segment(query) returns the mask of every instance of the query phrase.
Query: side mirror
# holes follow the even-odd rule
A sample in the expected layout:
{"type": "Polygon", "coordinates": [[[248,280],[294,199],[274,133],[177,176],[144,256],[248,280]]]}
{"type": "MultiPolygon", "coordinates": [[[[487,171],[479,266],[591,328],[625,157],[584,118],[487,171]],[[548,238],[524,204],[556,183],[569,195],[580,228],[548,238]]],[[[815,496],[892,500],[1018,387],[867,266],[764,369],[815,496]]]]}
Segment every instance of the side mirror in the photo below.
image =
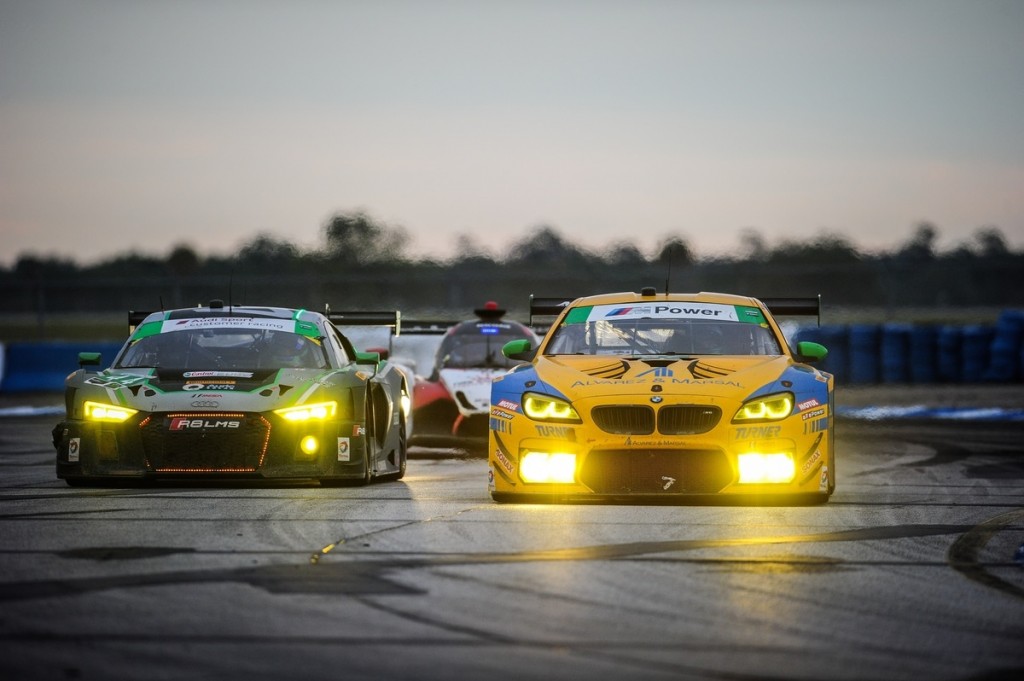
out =
{"type": "Polygon", "coordinates": [[[93,366],[98,366],[101,364],[102,356],[100,352],[80,352],[78,355],[78,363],[80,367],[93,366]]]}
{"type": "Polygon", "coordinates": [[[355,355],[356,355],[355,359],[357,364],[367,364],[374,365],[378,364],[381,360],[380,354],[377,352],[364,352],[356,351],[355,355]]]}
{"type": "Polygon", "coordinates": [[[797,351],[798,359],[807,362],[813,362],[822,360],[827,356],[828,352],[826,347],[818,343],[807,341],[802,341],[797,343],[797,351]]]}
{"type": "Polygon", "coordinates": [[[502,347],[502,354],[509,359],[525,361],[533,361],[537,350],[532,347],[529,339],[519,339],[508,342],[502,347]]]}

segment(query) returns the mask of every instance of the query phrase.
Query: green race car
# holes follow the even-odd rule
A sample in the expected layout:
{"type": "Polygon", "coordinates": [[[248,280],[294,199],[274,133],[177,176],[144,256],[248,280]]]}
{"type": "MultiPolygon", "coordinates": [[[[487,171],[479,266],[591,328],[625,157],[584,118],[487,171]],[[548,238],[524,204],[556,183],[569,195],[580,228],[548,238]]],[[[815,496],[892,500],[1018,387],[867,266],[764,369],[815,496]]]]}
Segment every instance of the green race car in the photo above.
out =
{"type": "Polygon", "coordinates": [[[100,371],[99,353],[79,353],[80,368],[66,379],[66,418],[53,428],[57,476],[73,486],[134,479],[267,478],[300,478],[320,480],[321,484],[368,483],[375,477],[400,479],[406,471],[410,394],[406,375],[375,352],[358,352],[336,325],[386,324],[398,331],[398,312],[322,314],[300,309],[228,306],[213,300],[208,306],[130,315],[131,334],[109,367],[100,371]]]}

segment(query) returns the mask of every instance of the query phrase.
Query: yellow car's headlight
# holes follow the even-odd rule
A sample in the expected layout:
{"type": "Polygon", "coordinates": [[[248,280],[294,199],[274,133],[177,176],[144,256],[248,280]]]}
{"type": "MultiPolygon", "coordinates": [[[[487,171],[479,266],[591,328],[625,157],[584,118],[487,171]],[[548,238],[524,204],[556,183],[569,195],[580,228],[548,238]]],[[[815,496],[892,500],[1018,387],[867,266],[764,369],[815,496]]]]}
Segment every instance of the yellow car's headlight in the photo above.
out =
{"type": "Polygon", "coordinates": [[[335,401],[325,402],[278,409],[273,412],[288,421],[297,422],[302,422],[314,420],[324,420],[335,417],[337,411],[337,404],[335,401]]]}
{"type": "Polygon", "coordinates": [[[780,420],[789,416],[792,412],[794,401],[792,395],[788,393],[765,396],[748,402],[742,405],[733,418],[733,422],[746,421],[769,421],[780,420]]]}
{"type": "Polygon", "coordinates": [[[523,401],[524,412],[530,419],[541,421],[550,421],[572,423],[580,423],[581,419],[575,409],[565,400],[533,393],[525,393],[523,401]]]}
{"type": "Polygon", "coordinates": [[[137,413],[137,410],[125,407],[115,405],[86,401],[83,406],[86,419],[94,421],[109,422],[115,422],[119,423],[125,421],[137,413]]]}

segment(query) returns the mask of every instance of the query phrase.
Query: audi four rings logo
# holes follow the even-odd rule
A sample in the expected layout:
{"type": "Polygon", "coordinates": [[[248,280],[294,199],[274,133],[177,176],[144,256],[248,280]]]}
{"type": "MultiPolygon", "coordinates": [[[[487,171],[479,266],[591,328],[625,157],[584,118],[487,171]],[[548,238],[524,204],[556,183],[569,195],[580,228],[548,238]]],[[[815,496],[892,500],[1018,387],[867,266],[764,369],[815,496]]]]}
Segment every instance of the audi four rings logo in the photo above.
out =
{"type": "Polygon", "coordinates": [[[219,402],[215,401],[195,401],[191,402],[191,406],[195,408],[214,408],[219,407],[219,402]]]}

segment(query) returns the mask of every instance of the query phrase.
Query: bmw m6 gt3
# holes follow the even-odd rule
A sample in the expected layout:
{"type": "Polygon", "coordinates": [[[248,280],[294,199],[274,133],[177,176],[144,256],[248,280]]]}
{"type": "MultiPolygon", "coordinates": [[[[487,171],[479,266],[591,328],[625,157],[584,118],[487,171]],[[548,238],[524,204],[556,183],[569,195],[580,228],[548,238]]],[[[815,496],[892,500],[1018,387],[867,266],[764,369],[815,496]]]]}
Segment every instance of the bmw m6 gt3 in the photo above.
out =
{"type": "Polygon", "coordinates": [[[504,347],[505,356],[526,362],[495,381],[491,388],[489,434],[489,491],[496,501],[536,498],[606,497],[622,498],[700,495],[795,496],[816,501],[826,501],[836,484],[833,438],[833,377],[809,365],[827,354],[823,346],[803,341],[792,351],[772,314],[820,314],[818,298],[766,300],[716,293],[658,293],[652,288],[638,293],[617,293],[570,300],[532,299],[531,314],[558,314],[546,336],[536,348],[528,341],[513,341],[504,347]]]}

